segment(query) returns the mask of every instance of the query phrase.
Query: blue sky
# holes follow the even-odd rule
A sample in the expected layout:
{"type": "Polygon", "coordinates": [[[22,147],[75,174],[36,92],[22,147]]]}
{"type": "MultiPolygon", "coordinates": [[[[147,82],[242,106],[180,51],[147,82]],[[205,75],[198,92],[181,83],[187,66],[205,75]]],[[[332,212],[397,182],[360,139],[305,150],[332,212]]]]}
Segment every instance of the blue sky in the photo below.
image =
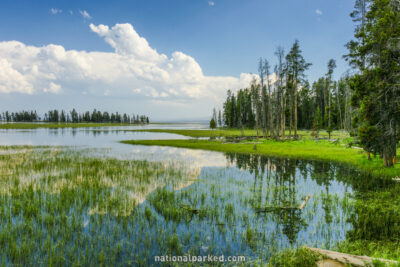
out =
{"type": "MultiPolygon", "coordinates": [[[[128,23],[134,28],[134,33],[147,40],[149,47],[166,56],[174,62],[172,54],[177,51],[193,59],[194,68],[200,67],[203,82],[191,91],[184,86],[178,89],[188,93],[187,97],[174,97],[174,94],[159,88],[163,86],[177,87],[176,84],[158,82],[154,84],[150,79],[148,84],[139,83],[131,89],[136,92],[150,90],[154,93],[135,94],[131,96],[121,92],[112,94],[125,84],[114,89],[111,82],[105,85],[91,77],[78,83],[59,79],[57,75],[45,84],[42,78],[33,82],[32,74],[25,73],[24,64],[31,66],[35,65],[44,70],[43,61],[35,61],[13,62],[12,50],[4,50],[0,57],[7,58],[4,64],[23,75],[27,76],[27,83],[32,83],[31,89],[19,92],[0,90],[0,104],[8,109],[37,108],[46,110],[49,101],[63,108],[70,108],[75,104],[83,109],[92,107],[130,110],[129,98],[133,102],[138,101],[137,108],[155,118],[166,119],[166,108],[172,118],[198,118],[207,117],[213,106],[217,106],[224,94],[220,93],[207,100],[207,95],[198,93],[218,83],[214,91],[222,91],[222,85],[236,87],[230,77],[240,78],[242,73],[257,73],[257,60],[260,56],[268,59],[273,66],[275,62],[274,52],[277,45],[283,45],[287,52],[295,39],[299,39],[305,59],[313,64],[307,73],[309,80],[313,81],[325,73],[328,60],[332,58],[337,60],[336,78],[340,77],[349,67],[341,57],[346,51],[344,44],[352,38],[354,26],[349,16],[353,8],[353,1],[345,0],[328,1],[324,0],[294,0],[280,1],[258,0],[173,0],[89,1],[35,1],[1,0],[0,8],[0,42],[17,41],[25,45],[39,48],[53,44],[61,46],[67,51],[103,52],[118,54],[117,50],[106,39],[109,34],[115,34],[118,29],[105,33],[89,26],[107,25],[111,29],[115,24],[128,23]],[[103,86],[101,93],[92,90],[79,92],[74,87],[87,85],[92,82],[91,86],[103,86]],[[85,96],[91,95],[91,101],[70,102],[81,93],[85,96]],[[227,77],[224,83],[220,80],[210,82],[208,77],[227,77]],[[183,116],[181,112],[191,106],[190,112],[183,116]],[[83,17],[85,11],[89,16],[83,17]]],[[[3,82],[10,87],[11,81],[3,82]]],[[[193,65],[185,65],[186,70],[193,65]]]]}

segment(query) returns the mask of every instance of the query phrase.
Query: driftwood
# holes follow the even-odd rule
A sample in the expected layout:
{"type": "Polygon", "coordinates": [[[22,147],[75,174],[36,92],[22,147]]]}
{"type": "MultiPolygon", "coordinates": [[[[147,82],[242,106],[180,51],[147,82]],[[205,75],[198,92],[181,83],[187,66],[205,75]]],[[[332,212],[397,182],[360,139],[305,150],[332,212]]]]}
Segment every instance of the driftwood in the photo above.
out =
{"type": "Polygon", "coordinates": [[[261,212],[268,212],[278,210],[300,210],[300,211],[304,208],[308,201],[311,197],[310,193],[298,207],[296,206],[269,206],[261,208],[256,209],[256,212],[260,213],[261,212]]]}
{"type": "MultiPolygon", "coordinates": [[[[366,256],[362,256],[354,255],[343,253],[327,250],[316,248],[308,248],[308,249],[325,257],[343,264],[348,265],[361,267],[370,266],[374,266],[373,263],[375,261],[379,261],[388,265],[389,266],[394,264],[397,265],[398,263],[397,261],[389,260],[386,259],[374,258],[366,256]]],[[[322,264],[318,266],[324,266],[322,264]]]]}
{"type": "Polygon", "coordinates": [[[301,210],[304,208],[308,201],[311,197],[310,193],[301,204],[298,209],[301,210]]]}

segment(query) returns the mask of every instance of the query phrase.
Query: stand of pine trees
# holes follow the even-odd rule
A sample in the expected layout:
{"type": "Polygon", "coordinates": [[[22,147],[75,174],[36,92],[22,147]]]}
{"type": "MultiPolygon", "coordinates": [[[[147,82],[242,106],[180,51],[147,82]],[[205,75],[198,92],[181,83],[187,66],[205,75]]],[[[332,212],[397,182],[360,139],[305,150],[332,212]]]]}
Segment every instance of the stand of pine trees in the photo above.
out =
{"type": "MultiPolygon", "coordinates": [[[[354,113],[350,103],[352,93],[348,84],[349,78],[345,77],[337,81],[332,81],[332,76],[335,66],[335,60],[329,60],[326,76],[320,78],[311,85],[304,77],[304,71],[309,64],[302,62],[300,67],[295,65],[298,61],[291,61],[293,53],[287,55],[285,60],[282,64],[275,67],[276,72],[272,75],[266,75],[269,71],[267,61],[261,60],[260,66],[267,66],[267,71],[260,71],[261,74],[265,74],[264,79],[253,80],[248,88],[240,89],[235,93],[229,90],[221,112],[223,118],[217,122],[220,127],[225,126],[231,128],[259,128],[261,136],[279,139],[285,138],[284,131],[289,129],[289,137],[297,137],[297,129],[313,129],[317,131],[321,129],[340,129],[351,130],[351,123],[354,113]]],[[[278,57],[281,52],[277,51],[278,57]]]]}
{"type": "Polygon", "coordinates": [[[132,114],[132,116],[125,113],[121,114],[117,112],[116,113],[102,112],[95,109],[91,112],[87,111],[83,113],[78,113],[74,108],[72,111],[68,112],[56,110],[51,110],[45,113],[42,119],[40,116],[39,117],[36,111],[29,111],[11,112],[7,111],[0,114],[0,120],[8,122],[37,122],[44,121],[42,122],[81,123],[123,123],[148,124],[150,121],[148,116],[142,115],[136,115],[132,114]]]}

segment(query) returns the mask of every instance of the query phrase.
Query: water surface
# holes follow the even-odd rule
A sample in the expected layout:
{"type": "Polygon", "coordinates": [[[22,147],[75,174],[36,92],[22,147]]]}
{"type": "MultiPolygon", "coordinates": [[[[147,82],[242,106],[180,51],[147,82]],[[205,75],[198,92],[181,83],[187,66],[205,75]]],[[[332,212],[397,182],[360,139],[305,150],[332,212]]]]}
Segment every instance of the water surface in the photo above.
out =
{"type": "MultiPolygon", "coordinates": [[[[125,161],[144,160],[163,164],[139,169],[128,162],[122,163],[128,170],[122,169],[109,175],[122,178],[125,183],[111,182],[102,190],[101,196],[91,195],[90,190],[74,196],[79,203],[79,210],[71,202],[66,216],[75,218],[71,226],[79,225],[76,230],[79,235],[74,238],[64,239],[59,232],[53,233],[54,240],[62,240],[64,248],[63,257],[73,262],[76,251],[87,250],[87,244],[93,244],[88,253],[95,258],[107,248],[112,249],[106,254],[112,258],[106,259],[108,264],[152,264],[155,255],[245,255],[250,265],[256,261],[266,262],[272,254],[286,248],[295,248],[304,245],[329,249],[337,243],[346,239],[346,233],[354,227],[347,221],[354,213],[354,204],[351,195],[366,188],[359,185],[361,173],[345,166],[333,163],[273,158],[256,155],[235,154],[156,146],[135,146],[119,143],[119,140],[188,138],[171,134],[121,131],[117,128],[6,130],[0,131],[0,145],[46,145],[69,146],[66,150],[76,151],[60,158],[72,156],[83,151],[86,157],[100,157],[107,165],[107,157],[125,161]],[[144,173],[153,168],[161,168],[160,173],[148,180],[144,173]],[[307,196],[312,196],[303,210],[297,209],[307,196]],[[130,168],[145,178],[128,177],[130,168]],[[121,218],[119,210],[124,205],[130,207],[121,218]],[[167,165],[177,167],[179,171],[162,167],[167,165]],[[87,198],[89,193],[89,202],[80,202],[80,198],[87,198]],[[104,206],[100,212],[98,205],[104,206]]],[[[49,166],[45,166],[46,176],[42,186],[57,184],[61,193],[81,181],[60,166],[54,171],[49,158],[49,166]],[[69,185],[68,179],[74,179],[69,185]]],[[[96,165],[97,171],[89,174],[108,182],[107,169],[96,165]]],[[[55,203],[61,201],[55,196],[46,192],[37,199],[45,198],[55,203]]],[[[13,199],[2,198],[11,208],[14,204],[13,199]]],[[[35,262],[42,255],[33,253],[31,262],[35,262]]],[[[23,215],[16,215],[13,220],[22,222],[23,215]]],[[[46,225],[37,223],[41,231],[47,231],[46,225]]],[[[150,125],[143,128],[160,128],[160,125],[150,125]]],[[[187,126],[201,129],[204,125],[187,126]]],[[[168,125],[167,127],[186,127],[181,125],[168,125]]],[[[6,222],[0,232],[7,231],[6,222]]],[[[52,214],[57,218],[61,214],[52,214]]],[[[67,226],[71,223],[67,218],[67,226]]]]}

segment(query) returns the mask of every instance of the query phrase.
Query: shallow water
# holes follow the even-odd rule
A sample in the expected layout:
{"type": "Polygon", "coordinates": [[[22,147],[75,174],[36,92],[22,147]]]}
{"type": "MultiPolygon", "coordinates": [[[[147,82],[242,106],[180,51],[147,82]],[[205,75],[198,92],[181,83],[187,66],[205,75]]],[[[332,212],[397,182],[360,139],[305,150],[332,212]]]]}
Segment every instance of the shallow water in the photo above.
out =
{"type": "MultiPolygon", "coordinates": [[[[358,189],[359,173],[344,166],[323,162],[268,158],[263,156],[235,154],[155,146],[135,146],[117,143],[121,140],[140,139],[184,138],[178,135],[150,133],[140,133],[98,129],[39,129],[35,130],[9,130],[0,132],[0,145],[65,145],[74,147],[71,151],[86,151],[86,156],[104,159],[109,157],[124,160],[143,160],[168,164],[178,164],[181,169],[179,177],[171,170],[163,172],[163,176],[145,182],[127,179],[124,184],[112,185],[101,190],[100,202],[110,203],[116,192],[125,192],[119,197],[123,204],[135,199],[138,205],[123,217],[115,215],[113,209],[120,209],[122,204],[107,206],[106,213],[92,212],[95,201],[90,198],[89,204],[81,204],[77,211],[71,203],[67,217],[73,217],[74,222],[66,221],[67,225],[78,225],[79,236],[65,239],[58,230],[53,235],[54,242],[62,240],[65,251],[61,253],[68,263],[75,261],[77,251],[88,249],[87,245],[92,244],[88,253],[101,264],[100,255],[102,251],[107,255],[105,263],[110,264],[154,264],[154,255],[245,255],[250,266],[255,261],[265,262],[272,254],[285,248],[304,246],[330,248],[338,242],[346,239],[346,233],[353,228],[348,219],[355,212],[351,196],[358,189]],[[309,193],[311,197],[302,211],[296,209],[309,193]],[[196,169],[198,172],[185,172],[186,169],[196,169]],[[130,198],[131,193],[134,197],[141,193],[140,198],[130,198]]],[[[68,185],[67,170],[58,169],[53,172],[49,166],[50,171],[44,184],[48,186],[50,177],[53,181],[63,180],[68,186],[58,190],[69,190],[74,183],[68,185]]],[[[41,193],[52,203],[59,203],[59,199],[47,193],[41,193]]],[[[2,196],[1,200],[12,207],[14,199],[2,196]]],[[[98,172],[90,175],[107,178],[100,165],[98,172]]],[[[41,254],[33,253],[28,262],[37,262],[41,254]]],[[[123,178],[130,175],[122,170],[112,174],[123,178]]],[[[91,192],[83,192],[73,196],[78,201],[91,192]]],[[[13,220],[22,224],[23,215],[17,215],[13,220]]],[[[48,228],[38,223],[40,230],[46,232],[48,228]]],[[[4,223],[0,233],[8,230],[4,223]]],[[[142,173],[140,168],[131,171],[142,173]]],[[[40,200],[44,196],[35,196],[40,200]]],[[[56,218],[62,215],[52,214],[56,218]]]]}
{"type": "Polygon", "coordinates": [[[197,166],[222,166],[226,165],[226,158],[219,153],[214,152],[167,147],[147,146],[134,146],[119,143],[122,140],[144,140],[167,139],[190,139],[190,137],[175,134],[163,133],[139,132],[125,131],[123,130],[144,129],[207,129],[207,125],[198,123],[192,123],[190,124],[153,124],[141,126],[75,128],[47,129],[43,128],[38,129],[20,130],[9,129],[5,130],[0,130],[0,145],[4,145],[8,146],[12,145],[55,146],[68,146],[72,149],[96,149],[91,151],[92,156],[111,157],[120,159],[135,160],[166,161],[183,161],[191,163],[197,166]]]}
{"type": "Polygon", "coordinates": [[[205,129],[207,125],[201,124],[148,124],[150,125],[130,126],[100,127],[72,128],[59,128],[51,129],[47,128],[31,129],[0,129],[0,145],[42,145],[75,146],[81,146],[99,148],[119,148],[118,142],[122,140],[153,139],[187,139],[188,137],[173,134],[123,131],[126,130],[163,129],[205,129]]]}

